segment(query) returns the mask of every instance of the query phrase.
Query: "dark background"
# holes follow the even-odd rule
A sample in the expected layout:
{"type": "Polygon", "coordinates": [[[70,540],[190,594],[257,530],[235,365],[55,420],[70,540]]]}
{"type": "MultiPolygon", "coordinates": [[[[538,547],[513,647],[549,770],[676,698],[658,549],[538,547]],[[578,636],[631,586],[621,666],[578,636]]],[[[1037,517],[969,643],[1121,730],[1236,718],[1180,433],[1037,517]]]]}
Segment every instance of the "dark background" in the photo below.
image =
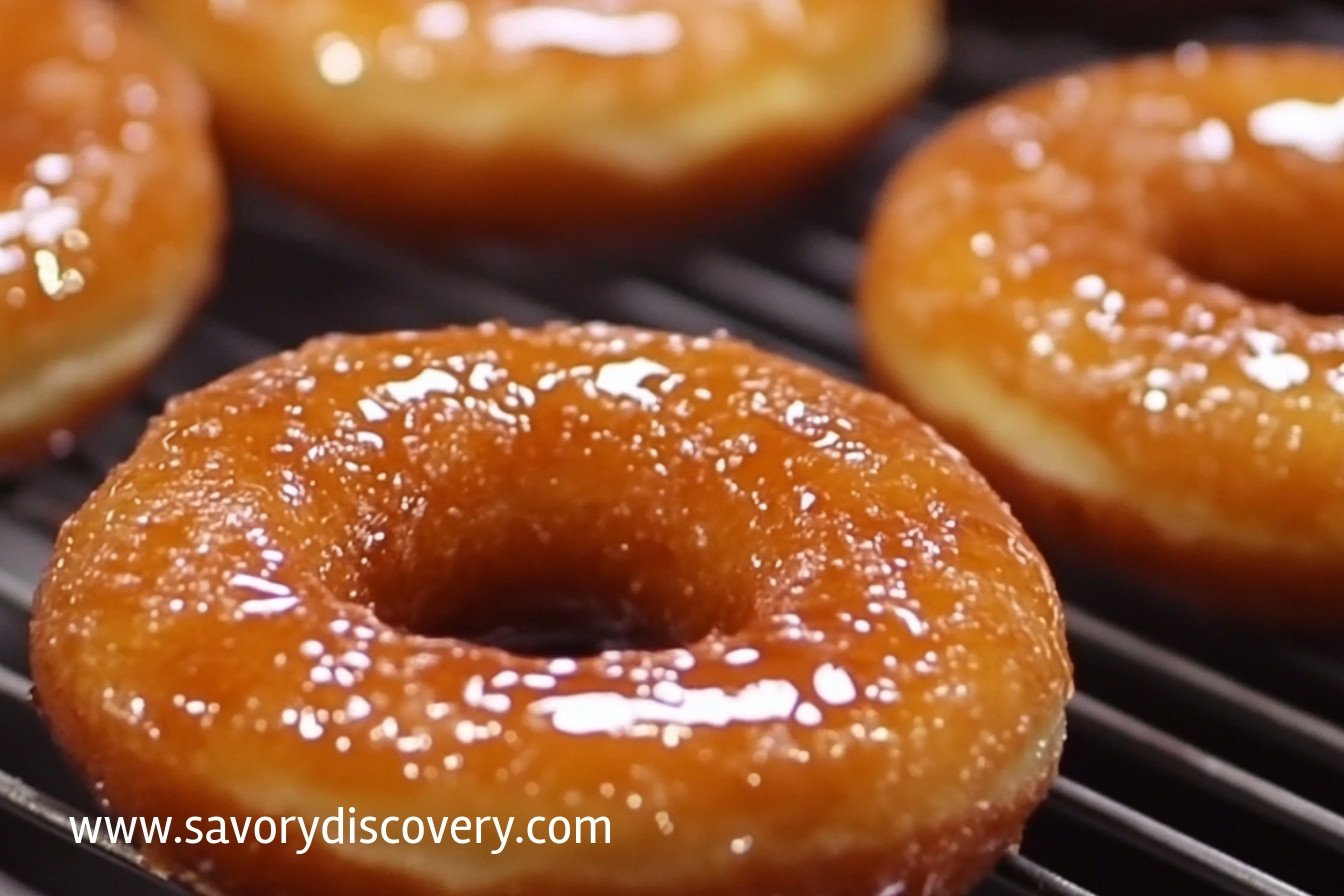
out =
{"type": "MultiPolygon", "coordinates": [[[[1010,84],[1085,62],[1135,51],[1170,48],[1185,40],[1252,42],[1292,40],[1344,44],[1344,7],[1320,2],[1164,3],[1159,0],[986,0],[956,4],[949,65],[927,99],[897,120],[839,175],[794,206],[734,232],[631,258],[539,259],[505,251],[413,251],[368,236],[247,187],[239,189],[228,266],[216,301],[143,391],[92,433],[69,459],[0,488],[0,769],[62,799],[87,806],[81,790],[54,760],[52,746],[4,668],[25,674],[24,611],[56,527],[135,441],[145,421],[168,396],[319,332],[432,326],[500,317],[522,324],[558,318],[600,318],[695,332],[721,328],[850,377],[857,377],[855,323],[848,305],[863,229],[880,179],[901,154],[966,105],[1010,84]]],[[[975,896],[1010,893],[1182,894],[1291,893],[1254,869],[1321,896],[1344,892],[1344,642],[1289,637],[1212,618],[1112,586],[1094,574],[1065,570],[1062,575],[1081,696],[1072,708],[1063,779],[1029,829],[1021,861],[1007,863],[975,896]]],[[[97,855],[65,844],[10,804],[0,815],[0,896],[29,893],[165,893],[97,855]]]]}

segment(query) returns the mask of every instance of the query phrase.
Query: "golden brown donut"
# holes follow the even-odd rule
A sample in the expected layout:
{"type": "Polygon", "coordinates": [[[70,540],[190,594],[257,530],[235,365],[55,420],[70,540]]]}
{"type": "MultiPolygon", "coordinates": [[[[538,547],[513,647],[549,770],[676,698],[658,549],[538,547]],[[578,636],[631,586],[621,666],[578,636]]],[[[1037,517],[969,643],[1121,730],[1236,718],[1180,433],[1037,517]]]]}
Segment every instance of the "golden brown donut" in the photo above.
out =
{"type": "Polygon", "coordinates": [[[592,325],[521,329],[482,328],[324,339],[251,366],[173,402],[130,457],[65,526],[37,600],[30,647],[37,697],[60,745],[121,814],[325,815],[351,805],[362,815],[608,816],[610,845],[476,847],[435,845],[290,848],[152,847],[149,862],[180,873],[209,864],[208,880],[223,889],[298,894],[698,894],[726,896],[961,892],[1012,843],[1055,772],[1071,675],[1051,576],[1011,515],[964,460],[892,401],[737,342],[592,325]],[[532,656],[493,645],[488,631],[550,628],[585,615],[606,621],[619,640],[532,656]]]}
{"type": "Polygon", "coordinates": [[[860,300],[869,360],[876,376],[969,453],[1037,537],[1064,557],[1080,557],[1215,605],[1302,622],[1344,619],[1344,317],[1334,315],[1344,264],[1344,54],[1300,47],[1211,49],[1189,44],[1173,54],[1103,66],[1019,89],[968,113],[917,152],[888,185],[871,231],[860,300]]]}
{"type": "Polygon", "coordinates": [[[96,0],[0,1],[0,473],[44,450],[50,438],[68,439],[68,430],[130,384],[163,351],[199,298],[211,274],[221,227],[221,192],[215,160],[208,143],[205,98],[194,78],[113,7],[96,0]]]}
{"type": "Polygon", "coordinates": [[[632,236],[709,223],[780,196],[836,160],[927,79],[943,51],[941,0],[512,0],[246,0],[136,0],[136,4],[196,64],[214,91],[222,137],[234,157],[264,178],[341,211],[418,235],[533,237],[632,236]]]}

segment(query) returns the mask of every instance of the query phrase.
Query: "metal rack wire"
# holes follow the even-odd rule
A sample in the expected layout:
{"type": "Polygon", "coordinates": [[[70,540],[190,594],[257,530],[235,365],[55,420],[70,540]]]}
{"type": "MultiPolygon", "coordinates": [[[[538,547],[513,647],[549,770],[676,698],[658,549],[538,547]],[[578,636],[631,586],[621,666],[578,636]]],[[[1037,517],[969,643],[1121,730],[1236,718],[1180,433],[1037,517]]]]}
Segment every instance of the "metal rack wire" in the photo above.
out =
{"type": "MultiPolygon", "coordinates": [[[[335,329],[372,330],[498,318],[529,324],[557,318],[602,318],[690,331],[724,329],[842,375],[858,378],[855,322],[847,301],[859,262],[861,232],[876,186],[894,159],[969,101],[1029,76],[1116,52],[1172,45],[1188,38],[1344,40],[1344,10],[1322,3],[1285,3],[1267,12],[1176,19],[1165,28],[1113,19],[1066,22],[1049,3],[1032,19],[1015,6],[982,2],[958,14],[951,68],[930,99],[891,127],[848,171],[791,213],[743,231],[637,259],[542,259],[501,251],[443,255],[407,250],[260,194],[240,194],[230,262],[216,304],[133,402],[117,410],[64,461],[0,488],[0,896],[101,893],[165,894],[173,888],[138,869],[133,851],[105,844],[77,847],[69,839],[67,817],[92,808],[58,759],[29,702],[23,639],[30,598],[58,524],[134,443],[146,420],[167,397],[308,336],[335,329]]],[[[975,896],[1126,894],[1328,895],[1344,891],[1344,644],[1293,639],[1206,617],[1066,571],[1064,579],[1070,634],[1081,692],[1069,711],[1071,737],[1063,775],[1031,827],[1021,852],[1005,859],[975,896]]]]}

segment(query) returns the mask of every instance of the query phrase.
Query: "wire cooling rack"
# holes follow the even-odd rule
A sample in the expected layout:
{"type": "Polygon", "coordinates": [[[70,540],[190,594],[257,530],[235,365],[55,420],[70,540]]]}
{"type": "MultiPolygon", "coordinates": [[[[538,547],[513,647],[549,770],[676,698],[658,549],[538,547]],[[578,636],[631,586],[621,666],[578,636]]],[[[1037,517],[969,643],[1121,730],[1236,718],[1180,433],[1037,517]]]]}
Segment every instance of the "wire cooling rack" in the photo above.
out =
{"type": "MultiPolygon", "coordinates": [[[[1344,43],[1344,10],[1326,3],[1264,3],[1256,12],[1176,15],[1155,3],[1140,15],[1116,2],[1107,16],[1084,16],[1082,0],[1040,0],[1036,4],[986,1],[957,7],[950,67],[927,100],[900,118],[839,176],[788,212],[726,236],[696,241],[637,259],[540,259],[502,250],[465,253],[411,251],[245,188],[239,194],[227,268],[215,303],[136,398],[113,412],[67,459],[0,488],[0,896],[170,893],[174,888],[137,870],[131,849],[71,844],[65,817],[94,809],[61,762],[30,705],[24,637],[32,593],[58,525],[130,447],[165,399],[251,360],[325,331],[426,327],[500,317],[521,324],[595,318],[695,332],[723,329],[844,376],[858,379],[855,323],[849,303],[865,223],[880,179],[899,157],[971,101],[1030,77],[1125,52],[1171,47],[1185,40],[1230,41],[1297,40],[1344,43]]],[[[1063,775],[1029,828],[1021,853],[1005,859],[975,894],[1250,896],[1344,893],[1344,641],[1304,641],[1207,617],[1080,575],[1066,574],[1063,584],[1080,693],[1072,705],[1063,775]]]]}

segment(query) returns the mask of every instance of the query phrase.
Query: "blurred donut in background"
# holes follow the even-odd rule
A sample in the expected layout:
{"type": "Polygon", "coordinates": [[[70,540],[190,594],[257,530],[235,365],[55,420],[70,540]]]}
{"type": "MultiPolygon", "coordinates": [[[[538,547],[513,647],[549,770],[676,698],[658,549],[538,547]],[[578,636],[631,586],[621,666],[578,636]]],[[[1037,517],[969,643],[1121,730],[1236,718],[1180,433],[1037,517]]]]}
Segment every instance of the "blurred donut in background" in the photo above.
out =
{"type": "Polygon", "coordinates": [[[1299,46],[1207,48],[1189,43],[1170,53],[1099,66],[1013,90],[965,114],[913,155],[888,183],[871,230],[860,301],[868,359],[875,376],[970,455],[1054,557],[1094,561],[1122,575],[1220,607],[1291,623],[1344,621],[1344,319],[1338,312],[1344,238],[1344,52],[1299,46]]]}
{"type": "Polygon", "coordinates": [[[635,0],[496,3],[482,0],[134,0],[160,31],[196,65],[215,93],[222,142],[234,160],[263,179],[330,209],[414,236],[523,239],[654,235],[720,221],[793,193],[840,158],[928,80],[944,49],[941,0],[635,0]]]}
{"type": "Polygon", "coordinates": [[[182,328],[214,273],[222,225],[222,193],[217,163],[209,142],[207,98],[196,78],[116,7],[97,0],[0,3],[0,474],[69,444],[71,430],[132,385],[182,328]]]}

